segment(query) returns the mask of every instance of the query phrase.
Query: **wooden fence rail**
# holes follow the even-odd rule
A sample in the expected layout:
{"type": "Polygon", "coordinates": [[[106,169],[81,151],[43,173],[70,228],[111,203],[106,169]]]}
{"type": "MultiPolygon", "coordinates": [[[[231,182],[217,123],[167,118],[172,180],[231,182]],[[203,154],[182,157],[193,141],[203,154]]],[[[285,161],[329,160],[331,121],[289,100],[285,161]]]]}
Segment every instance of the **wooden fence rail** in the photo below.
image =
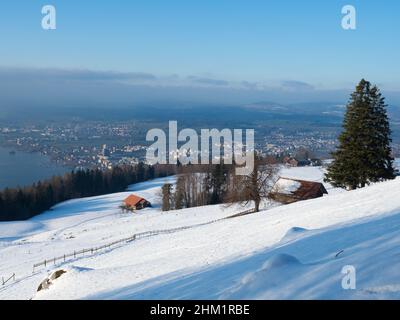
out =
{"type": "Polygon", "coordinates": [[[3,276],[2,279],[2,285],[4,285],[9,281],[10,281],[12,278],[14,282],[15,280],[15,273],[13,273],[9,278],[5,280],[3,276]]]}

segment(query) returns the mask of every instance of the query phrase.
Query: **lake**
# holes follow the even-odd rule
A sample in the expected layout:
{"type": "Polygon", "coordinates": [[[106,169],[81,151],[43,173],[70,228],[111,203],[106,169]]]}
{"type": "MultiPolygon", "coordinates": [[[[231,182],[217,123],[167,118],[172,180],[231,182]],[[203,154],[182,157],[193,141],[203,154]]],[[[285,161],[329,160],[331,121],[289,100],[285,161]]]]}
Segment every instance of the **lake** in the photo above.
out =
{"type": "Polygon", "coordinates": [[[15,154],[10,154],[11,149],[0,147],[0,190],[8,187],[25,186],[44,179],[70,171],[70,169],[54,163],[46,156],[39,153],[29,153],[17,151],[15,154]]]}
{"type": "MultiPolygon", "coordinates": [[[[10,154],[11,149],[0,147],[0,190],[9,187],[23,186],[30,185],[35,182],[57,175],[63,174],[72,170],[65,167],[54,163],[46,156],[39,153],[29,153],[17,151],[14,155],[10,154]]],[[[400,170],[400,159],[396,159],[395,166],[400,170]]]]}

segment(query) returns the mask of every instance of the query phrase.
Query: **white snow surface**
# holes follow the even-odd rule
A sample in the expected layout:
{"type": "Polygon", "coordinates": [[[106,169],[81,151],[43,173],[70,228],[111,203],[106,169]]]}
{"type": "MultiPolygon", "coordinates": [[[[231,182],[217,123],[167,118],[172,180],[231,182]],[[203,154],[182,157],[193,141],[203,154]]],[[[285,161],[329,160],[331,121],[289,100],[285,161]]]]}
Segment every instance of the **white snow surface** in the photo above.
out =
{"type": "MultiPolygon", "coordinates": [[[[244,210],[241,206],[226,207],[217,205],[165,212],[160,211],[160,186],[166,182],[175,182],[173,177],[133,185],[128,192],[68,201],[58,205],[51,210],[25,222],[0,222],[0,276],[7,278],[15,272],[17,280],[0,287],[0,299],[385,299],[400,299],[400,179],[376,184],[356,191],[342,191],[325,184],[329,194],[321,198],[280,206],[267,206],[262,212],[219,221],[168,234],[156,235],[120,245],[115,248],[43,268],[32,273],[32,264],[66,253],[107,243],[145,231],[191,226],[226,217],[244,210]],[[133,214],[121,213],[118,207],[123,199],[132,192],[151,201],[154,206],[133,214]],[[346,264],[356,267],[356,290],[344,290],[341,285],[344,275],[340,272],[346,264]],[[36,292],[37,287],[51,272],[59,269],[67,271],[46,290],[36,292]]],[[[280,176],[323,182],[323,168],[284,168],[280,176]]]]}

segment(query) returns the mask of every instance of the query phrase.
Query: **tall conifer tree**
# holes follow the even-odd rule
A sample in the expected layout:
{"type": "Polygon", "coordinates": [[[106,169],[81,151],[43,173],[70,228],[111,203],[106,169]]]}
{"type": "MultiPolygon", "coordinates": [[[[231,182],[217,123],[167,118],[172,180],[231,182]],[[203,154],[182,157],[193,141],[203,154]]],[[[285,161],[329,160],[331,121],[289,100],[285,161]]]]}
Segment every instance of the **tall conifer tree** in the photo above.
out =
{"type": "Polygon", "coordinates": [[[389,122],[384,99],[376,86],[372,86],[368,81],[362,79],[351,96],[344,119],[343,126],[343,131],[339,137],[339,145],[337,149],[333,154],[334,162],[329,166],[325,181],[337,187],[345,188],[350,190],[362,187],[372,182],[376,182],[395,178],[390,143],[391,143],[389,122]]]}

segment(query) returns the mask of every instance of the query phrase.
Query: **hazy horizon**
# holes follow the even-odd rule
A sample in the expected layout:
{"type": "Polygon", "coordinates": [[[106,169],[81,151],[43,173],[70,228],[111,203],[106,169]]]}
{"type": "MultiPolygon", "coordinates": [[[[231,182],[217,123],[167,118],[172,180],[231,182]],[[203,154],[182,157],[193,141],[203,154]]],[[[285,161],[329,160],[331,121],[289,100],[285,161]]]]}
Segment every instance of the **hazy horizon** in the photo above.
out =
{"type": "Polygon", "coordinates": [[[192,2],[173,0],[166,3],[162,1],[131,2],[51,1],[56,10],[57,26],[55,30],[43,30],[41,26],[43,2],[35,1],[3,1],[0,16],[0,28],[5,31],[2,35],[2,50],[0,54],[0,108],[49,106],[60,107],[104,106],[109,107],[147,104],[155,102],[197,104],[238,105],[263,101],[286,104],[316,102],[346,103],[356,84],[364,77],[380,87],[389,105],[400,105],[400,93],[398,53],[400,46],[396,39],[400,24],[395,12],[400,12],[400,3],[390,0],[380,3],[373,1],[351,1],[357,12],[357,30],[344,30],[341,25],[343,1],[335,0],[327,2],[309,0],[300,2],[287,1],[244,1],[192,2]]]}

